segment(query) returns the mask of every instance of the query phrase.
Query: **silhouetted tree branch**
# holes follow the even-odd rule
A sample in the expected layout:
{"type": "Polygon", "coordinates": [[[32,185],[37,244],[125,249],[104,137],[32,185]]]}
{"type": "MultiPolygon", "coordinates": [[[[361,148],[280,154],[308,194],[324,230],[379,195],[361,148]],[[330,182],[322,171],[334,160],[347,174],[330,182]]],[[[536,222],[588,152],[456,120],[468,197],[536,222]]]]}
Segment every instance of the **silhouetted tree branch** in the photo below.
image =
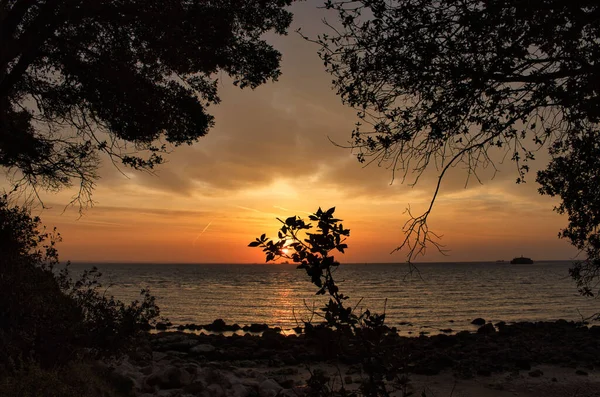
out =
{"type": "Polygon", "coordinates": [[[83,205],[89,203],[101,154],[105,152],[113,162],[138,169],[151,170],[162,161],[171,146],[194,143],[215,124],[207,108],[219,102],[216,76],[223,72],[232,77],[236,86],[254,88],[279,76],[280,53],[264,40],[264,33],[285,34],[293,16],[285,8],[293,0],[267,0],[256,2],[237,0],[199,1],[166,0],[137,0],[122,2],[111,0],[86,1],[78,0],[13,0],[0,2],[0,165],[12,172],[15,183],[56,190],[78,182],[81,188],[73,201],[83,205]]]}
{"type": "MultiPolygon", "coordinates": [[[[600,5],[594,1],[569,2],[554,0],[528,2],[518,1],[381,0],[357,1],[326,1],[325,7],[338,13],[337,23],[324,22],[331,30],[312,41],[320,46],[319,53],[343,102],[357,110],[358,120],[349,143],[360,162],[377,164],[391,169],[394,177],[415,184],[427,169],[436,167],[439,177],[430,205],[422,215],[414,216],[408,211],[410,219],[404,226],[405,238],[398,250],[407,246],[409,263],[436,239],[427,226],[427,221],[439,192],[440,183],[449,168],[464,164],[468,178],[478,178],[478,170],[495,165],[491,155],[496,150],[516,163],[518,174],[517,183],[522,183],[537,150],[548,148],[552,157],[547,173],[540,173],[541,193],[561,196],[563,203],[557,210],[569,213],[570,224],[561,234],[583,249],[596,266],[599,251],[590,247],[595,244],[599,221],[598,217],[587,217],[587,222],[579,223],[572,218],[578,214],[583,217],[598,208],[598,202],[587,194],[578,196],[559,184],[572,177],[560,163],[590,167],[583,175],[600,175],[600,165],[589,158],[598,154],[577,149],[579,139],[591,144],[599,135],[600,107],[600,5]],[[586,231],[573,236],[570,229],[582,227],[586,231]]],[[[598,192],[592,185],[570,179],[590,192],[598,192]]],[[[595,272],[581,269],[585,274],[595,279],[595,272]]]]}

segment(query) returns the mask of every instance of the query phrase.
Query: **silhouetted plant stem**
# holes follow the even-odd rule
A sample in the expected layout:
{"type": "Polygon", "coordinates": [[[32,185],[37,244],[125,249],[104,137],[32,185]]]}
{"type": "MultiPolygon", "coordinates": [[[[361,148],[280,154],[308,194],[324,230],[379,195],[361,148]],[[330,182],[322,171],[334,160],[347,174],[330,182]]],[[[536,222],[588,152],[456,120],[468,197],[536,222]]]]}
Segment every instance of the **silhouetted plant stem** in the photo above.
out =
{"type": "MultiPolygon", "coordinates": [[[[321,310],[323,314],[312,309],[312,313],[320,316],[325,320],[315,327],[310,322],[305,322],[305,334],[316,335],[324,350],[329,353],[334,352],[337,356],[349,352],[349,339],[353,338],[356,343],[354,349],[362,358],[363,369],[369,376],[361,387],[362,395],[370,397],[386,397],[390,395],[385,380],[399,379],[398,375],[407,366],[399,366],[395,357],[389,358],[385,351],[384,340],[388,329],[384,325],[385,313],[378,315],[367,310],[359,314],[355,313],[358,304],[353,307],[346,307],[344,303],[349,297],[341,293],[333,277],[334,270],[340,265],[330,253],[335,250],[343,253],[347,247],[345,241],[351,231],[343,228],[342,221],[333,217],[334,208],[324,211],[320,208],[309,216],[310,221],[317,222],[316,233],[308,232],[313,226],[295,215],[284,220],[278,219],[282,224],[276,241],[271,239],[264,234],[248,245],[252,247],[260,247],[265,254],[267,262],[284,258],[297,263],[299,269],[304,269],[314,285],[318,287],[317,295],[329,295],[329,300],[321,310]],[[290,255],[283,248],[294,250],[290,255]],[[304,231],[306,238],[299,235],[304,231]]],[[[332,395],[332,390],[326,386],[322,378],[316,370],[311,377],[319,396],[332,395]]],[[[342,388],[336,395],[345,395],[346,391],[342,388]]]]}

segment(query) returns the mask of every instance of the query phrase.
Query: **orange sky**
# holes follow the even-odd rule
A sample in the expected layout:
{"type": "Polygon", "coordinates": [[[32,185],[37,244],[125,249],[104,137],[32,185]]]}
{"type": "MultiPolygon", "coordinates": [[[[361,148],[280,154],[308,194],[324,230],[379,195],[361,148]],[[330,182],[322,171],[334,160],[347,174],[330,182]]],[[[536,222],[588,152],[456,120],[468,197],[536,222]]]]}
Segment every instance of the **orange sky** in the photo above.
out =
{"type": "MultiPolygon", "coordinates": [[[[403,253],[389,254],[402,238],[400,228],[407,218],[403,212],[409,203],[415,214],[426,207],[433,192],[435,169],[428,172],[415,188],[391,181],[391,171],[374,165],[363,169],[349,150],[332,145],[329,139],[343,144],[349,140],[356,113],[343,106],[330,87],[331,78],[324,71],[313,44],[304,41],[294,31],[301,26],[304,33],[313,36],[324,29],[319,21],[328,14],[314,6],[319,2],[309,1],[294,4],[295,21],[287,37],[276,37],[271,41],[283,54],[282,76],[278,82],[259,87],[256,91],[235,89],[223,75],[220,87],[222,104],[211,109],[216,118],[216,127],[195,145],[176,149],[154,175],[124,170],[126,176],[105,162],[93,197],[97,204],[80,218],[74,208],[63,211],[73,193],[69,191],[44,195],[44,203],[52,209],[35,211],[47,225],[56,225],[64,237],[59,249],[62,259],[76,261],[197,262],[264,262],[261,250],[246,248],[247,244],[262,232],[275,236],[278,224],[275,218],[312,213],[319,207],[337,206],[337,214],[351,230],[348,253],[338,258],[344,262],[404,262],[403,253]]],[[[534,169],[527,184],[515,186],[516,168],[507,159],[492,181],[490,172],[483,172],[483,186],[473,181],[465,188],[465,174],[459,167],[449,174],[430,220],[431,229],[444,235],[442,242],[450,251],[446,258],[431,249],[422,261],[467,261],[509,259],[522,254],[537,259],[570,259],[576,254],[566,241],[557,240],[557,233],[567,220],[551,211],[557,200],[537,195],[534,169]]],[[[537,166],[546,165],[542,158],[537,166]]]]}

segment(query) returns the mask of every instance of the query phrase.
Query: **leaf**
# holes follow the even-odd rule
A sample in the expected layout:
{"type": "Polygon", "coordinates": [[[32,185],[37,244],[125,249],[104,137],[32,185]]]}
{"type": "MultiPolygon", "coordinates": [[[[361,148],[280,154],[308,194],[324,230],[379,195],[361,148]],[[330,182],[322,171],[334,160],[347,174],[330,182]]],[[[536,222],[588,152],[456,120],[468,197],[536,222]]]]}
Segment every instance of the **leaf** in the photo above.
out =
{"type": "Polygon", "coordinates": [[[260,246],[260,242],[258,241],[254,241],[250,243],[249,243],[248,247],[256,247],[260,246]]]}

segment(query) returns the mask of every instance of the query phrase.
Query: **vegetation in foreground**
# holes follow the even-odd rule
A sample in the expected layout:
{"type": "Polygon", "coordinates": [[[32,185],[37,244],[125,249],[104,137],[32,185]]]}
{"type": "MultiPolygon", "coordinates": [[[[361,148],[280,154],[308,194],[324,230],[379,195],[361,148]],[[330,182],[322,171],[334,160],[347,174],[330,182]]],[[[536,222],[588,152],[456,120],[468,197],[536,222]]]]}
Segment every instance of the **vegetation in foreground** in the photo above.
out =
{"type": "MultiPolygon", "coordinates": [[[[18,396],[51,395],[45,390],[52,390],[55,396],[94,395],[84,381],[94,371],[89,370],[89,361],[101,358],[117,357],[136,347],[159,315],[159,309],[149,291],[143,289],[141,300],[126,304],[106,295],[99,281],[101,275],[94,267],[74,280],[70,276],[68,263],[61,269],[56,246],[61,237],[55,230],[50,232],[40,227],[40,218],[31,216],[27,209],[10,205],[8,195],[0,196],[0,305],[0,391],[0,395],[18,396]],[[19,381],[25,378],[30,380],[26,382],[19,381]]],[[[106,382],[99,378],[93,378],[99,383],[89,385],[101,389],[106,382]]]]}
{"type": "MultiPolygon", "coordinates": [[[[335,206],[325,211],[320,208],[313,214],[309,216],[309,220],[317,223],[316,232],[309,232],[314,226],[297,216],[290,217],[285,220],[277,219],[282,223],[276,242],[270,239],[264,234],[248,245],[252,247],[261,247],[265,253],[267,262],[281,258],[291,260],[298,265],[298,269],[304,269],[317,289],[317,295],[329,294],[329,302],[314,314],[323,319],[321,323],[314,325],[310,322],[304,322],[306,336],[318,341],[323,353],[330,357],[339,359],[340,355],[354,354],[361,358],[362,369],[366,375],[359,390],[360,395],[372,397],[389,396],[392,391],[400,391],[404,397],[410,395],[407,389],[407,356],[390,349],[385,343],[391,331],[385,324],[385,314],[371,313],[368,309],[360,313],[346,304],[348,297],[341,292],[335,282],[333,275],[339,264],[330,252],[335,251],[343,253],[347,247],[345,240],[350,234],[350,230],[343,227],[342,220],[334,217],[335,206]]],[[[357,396],[356,392],[348,393],[343,389],[334,392],[326,387],[325,380],[318,371],[313,373],[309,383],[318,396],[329,395],[357,396]]]]}
{"type": "Polygon", "coordinates": [[[83,396],[96,397],[124,397],[129,396],[133,384],[129,382],[119,382],[123,379],[118,380],[111,377],[111,373],[104,368],[98,367],[93,361],[85,360],[74,360],[68,364],[55,368],[43,368],[35,363],[29,363],[22,368],[0,377],[0,395],[14,397],[79,397],[83,396]]]}

